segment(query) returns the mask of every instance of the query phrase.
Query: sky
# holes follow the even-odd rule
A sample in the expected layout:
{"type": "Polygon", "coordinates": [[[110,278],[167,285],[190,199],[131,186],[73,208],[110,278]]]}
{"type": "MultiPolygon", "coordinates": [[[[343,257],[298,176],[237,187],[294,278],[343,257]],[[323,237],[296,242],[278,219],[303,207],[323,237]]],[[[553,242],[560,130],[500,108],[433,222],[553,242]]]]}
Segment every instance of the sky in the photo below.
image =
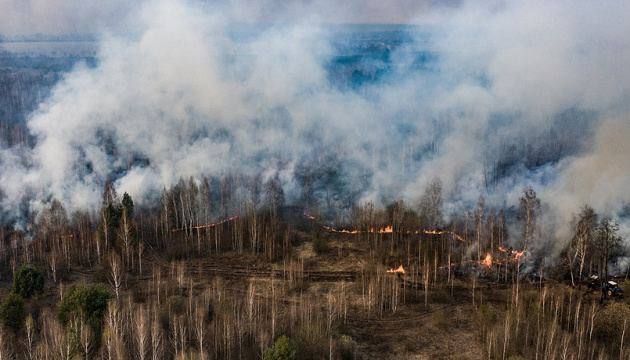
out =
{"type": "MultiPolygon", "coordinates": [[[[396,24],[407,23],[421,16],[428,14],[430,9],[447,7],[457,2],[453,0],[432,1],[428,0],[292,0],[202,0],[207,6],[216,7],[227,13],[236,21],[247,23],[286,22],[301,19],[327,23],[377,23],[396,24]]],[[[0,34],[8,37],[41,34],[55,36],[69,34],[93,34],[105,31],[119,31],[128,27],[135,21],[135,9],[147,0],[132,1],[120,0],[0,0],[0,34]]]]}

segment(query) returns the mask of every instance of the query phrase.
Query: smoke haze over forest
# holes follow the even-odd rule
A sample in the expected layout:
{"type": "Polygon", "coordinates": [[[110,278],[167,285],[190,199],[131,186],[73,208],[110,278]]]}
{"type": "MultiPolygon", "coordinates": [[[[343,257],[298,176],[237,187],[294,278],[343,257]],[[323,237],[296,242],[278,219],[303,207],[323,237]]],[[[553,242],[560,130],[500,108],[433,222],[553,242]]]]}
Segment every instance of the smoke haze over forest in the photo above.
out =
{"type": "Polygon", "coordinates": [[[0,0],[0,359],[250,359],[273,360],[362,359],[630,359],[630,71],[630,1],[507,0],[0,0]]]}
{"type": "Polygon", "coordinates": [[[111,179],[120,193],[129,192],[139,203],[154,201],[161,191],[183,179],[230,174],[263,175],[264,179],[279,178],[289,203],[303,200],[306,176],[319,179],[308,187],[316,198],[328,197],[341,209],[368,200],[381,204],[400,198],[414,204],[434,178],[443,181],[446,214],[476,203],[480,196],[496,206],[516,206],[523,188],[532,185],[548,210],[548,221],[559,225],[554,236],[566,238],[566,226],[583,205],[589,204],[602,214],[623,219],[630,200],[630,71],[629,3],[621,2],[593,3],[564,1],[420,2],[410,7],[387,6],[390,12],[381,12],[378,1],[354,1],[339,10],[330,1],[314,2],[190,2],[175,0],[149,0],[133,7],[117,1],[91,7],[77,1],[55,2],[55,9],[9,0],[0,2],[0,14],[23,13],[28,22],[0,20],[0,35],[27,35],[21,27],[40,34],[91,34],[97,38],[95,59],[76,63],[55,82],[48,95],[25,117],[33,145],[5,145],[0,152],[0,187],[4,219],[15,219],[58,198],[69,209],[97,209],[105,182],[111,179]],[[321,25],[323,24],[399,22],[405,25],[321,25]],[[41,21],[34,9],[59,20],[41,21]]]}

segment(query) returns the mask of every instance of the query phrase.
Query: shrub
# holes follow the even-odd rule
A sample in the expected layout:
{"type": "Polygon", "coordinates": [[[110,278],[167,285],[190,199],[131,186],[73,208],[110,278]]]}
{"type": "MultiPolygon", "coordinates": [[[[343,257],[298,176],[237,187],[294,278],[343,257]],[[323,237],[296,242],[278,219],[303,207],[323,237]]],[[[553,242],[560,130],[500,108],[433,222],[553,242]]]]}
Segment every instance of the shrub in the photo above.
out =
{"type": "Polygon", "coordinates": [[[263,360],[292,360],[297,359],[297,345],[290,339],[286,336],[283,335],[276,339],[274,344],[264,352],[263,356],[263,360]]]}
{"type": "Polygon", "coordinates": [[[2,324],[16,331],[19,330],[24,322],[25,316],[24,306],[24,302],[21,296],[14,293],[10,293],[2,302],[0,305],[0,319],[2,322],[2,324]]]}
{"type": "Polygon", "coordinates": [[[28,265],[24,265],[15,273],[13,285],[13,292],[19,295],[23,298],[29,298],[35,294],[42,292],[44,285],[44,277],[43,273],[32,266],[28,265]]]}
{"type": "Polygon", "coordinates": [[[342,335],[338,341],[339,354],[342,360],[351,360],[355,359],[355,355],[356,343],[351,337],[346,335],[342,335]]]}
{"type": "Polygon", "coordinates": [[[95,334],[100,334],[101,326],[101,322],[107,308],[107,304],[111,296],[107,289],[100,285],[78,285],[70,289],[63,298],[58,307],[58,315],[61,322],[66,325],[74,318],[78,317],[82,319],[91,327],[95,334]]]}

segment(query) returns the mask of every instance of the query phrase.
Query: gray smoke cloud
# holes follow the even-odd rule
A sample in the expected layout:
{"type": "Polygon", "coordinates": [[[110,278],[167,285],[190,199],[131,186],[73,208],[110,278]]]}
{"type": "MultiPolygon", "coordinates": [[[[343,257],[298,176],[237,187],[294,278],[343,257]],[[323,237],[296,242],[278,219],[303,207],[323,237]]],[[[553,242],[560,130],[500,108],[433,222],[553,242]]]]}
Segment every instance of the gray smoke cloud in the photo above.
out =
{"type": "MultiPolygon", "coordinates": [[[[581,206],[588,204],[603,214],[609,216],[619,213],[630,201],[630,194],[628,190],[630,182],[630,162],[627,157],[630,152],[630,145],[627,141],[630,137],[630,117],[623,117],[618,119],[609,119],[603,120],[597,132],[592,150],[582,155],[567,160],[559,166],[561,171],[558,180],[551,186],[545,189],[544,197],[552,199],[558,214],[562,215],[561,220],[568,223],[572,214],[581,206]]],[[[628,232],[622,228],[622,233],[628,232]]]]}
{"type": "MultiPolygon", "coordinates": [[[[345,188],[358,192],[358,200],[381,200],[401,197],[413,202],[420,197],[428,183],[436,177],[443,181],[449,212],[476,201],[483,193],[492,204],[517,204],[523,186],[533,185],[563,224],[586,202],[605,214],[616,215],[630,200],[630,166],[628,160],[630,73],[624,68],[630,61],[630,25],[626,20],[630,6],[622,1],[597,4],[555,1],[468,2],[449,8],[421,5],[404,13],[418,28],[415,41],[393,52],[393,73],[356,91],[331,85],[326,66],[334,51],[335,33],[319,25],[327,2],[298,4],[299,11],[283,6],[281,20],[238,40],[231,33],[234,24],[247,19],[273,19],[273,7],[264,1],[259,9],[240,2],[192,4],[176,0],[150,0],[131,12],[123,34],[119,30],[102,33],[96,67],[78,66],[57,85],[50,96],[29,119],[28,128],[37,141],[33,149],[11,148],[0,151],[2,207],[10,212],[26,200],[34,211],[55,197],[72,209],[97,208],[105,179],[114,179],[117,190],[130,192],[140,202],[183,178],[230,173],[278,175],[290,197],[300,195],[296,175],[305,164],[324,164],[332,154],[344,170],[345,188]],[[413,67],[413,53],[425,48],[437,55],[430,71],[419,71],[413,67]],[[312,8],[317,16],[301,16],[289,21],[290,15],[312,8]],[[510,158],[510,151],[535,159],[528,163],[510,158]]],[[[566,238],[566,226],[555,235],[566,238]]]]}
{"type": "Polygon", "coordinates": [[[55,36],[71,34],[95,34],[115,24],[117,20],[124,18],[129,11],[134,8],[133,2],[121,0],[95,1],[67,0],[0,0],[0,34],[10,38],[37,35],[55,36]]]}
{"type": "MultiPolygon", "coordinates": [[[[349,0],[341,2],[332,0],[195,0],[194,4],[199,8],[207,8],[220,9],[223,15],[228,17],[231,21],[243,23],[282,23],[293,22],[297,19],[305,19],[332,24],[365,23],[407,23],[419,14],[428,14],[432,8],[451,6],[457,1],[405,0],[390,0],[386,2],[375,0],[349,0]]],[[[136,19],[138,9],[152,0],[127,1],[121,0],[98,1],[93,0],[0,0],[0,34],[9,37],[27,37],[35,35],[60,36],[71,34],[98,34],[104,31],[126,31],[136,19]]]]}

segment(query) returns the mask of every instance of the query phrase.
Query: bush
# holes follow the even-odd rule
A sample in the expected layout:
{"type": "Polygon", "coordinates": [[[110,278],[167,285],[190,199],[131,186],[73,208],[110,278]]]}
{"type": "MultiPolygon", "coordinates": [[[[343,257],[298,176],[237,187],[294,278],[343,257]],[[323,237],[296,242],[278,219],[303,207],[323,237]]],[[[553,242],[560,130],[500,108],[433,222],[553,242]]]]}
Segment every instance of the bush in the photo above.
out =
{"type": "Polygon", "coordinates": [[[24,306],[24,302],[21,296],[14,293],[10,293],[2,302],[0,305],[0,319],[3,325],[11,328],[16,331],[19,330],[24,322],[25,316],[24,306]]]}
{"type": "Polygon", "coordinates": [[[342,360],[351,360],[355,359],[356,343],[351,337],[346,335],[342,335],[338,341],[338,348],[339,354],[342,360]]]}
{"type": "Polygon", "coordinates": [[[44,277],[43,273],[32,266],[28,265],[21,266],[15,274],[13,284],[13,292],[19,295],[23,298],[29,298],[35,294],[42,292],[44,285],[44,277]]]}
{"type": "Polygon", "coordinates": [[[63,299],[58,306],[58,315],[62,324],[66,325],[74,318],[81,318],[91,327],[95,334],[100,334],[102,319],[107,308],[108,301],[111,297],[110,293],[101,285],[80,285],[71,288],[65,295],[63,299]]]}
{"type": "Polygon", "coordinates": [[[276,339],[275,343],[263,353],[263,360],[292,360],[297,359],[297,345],[290,339],[286,336],[283,335],[276,339]]]}

